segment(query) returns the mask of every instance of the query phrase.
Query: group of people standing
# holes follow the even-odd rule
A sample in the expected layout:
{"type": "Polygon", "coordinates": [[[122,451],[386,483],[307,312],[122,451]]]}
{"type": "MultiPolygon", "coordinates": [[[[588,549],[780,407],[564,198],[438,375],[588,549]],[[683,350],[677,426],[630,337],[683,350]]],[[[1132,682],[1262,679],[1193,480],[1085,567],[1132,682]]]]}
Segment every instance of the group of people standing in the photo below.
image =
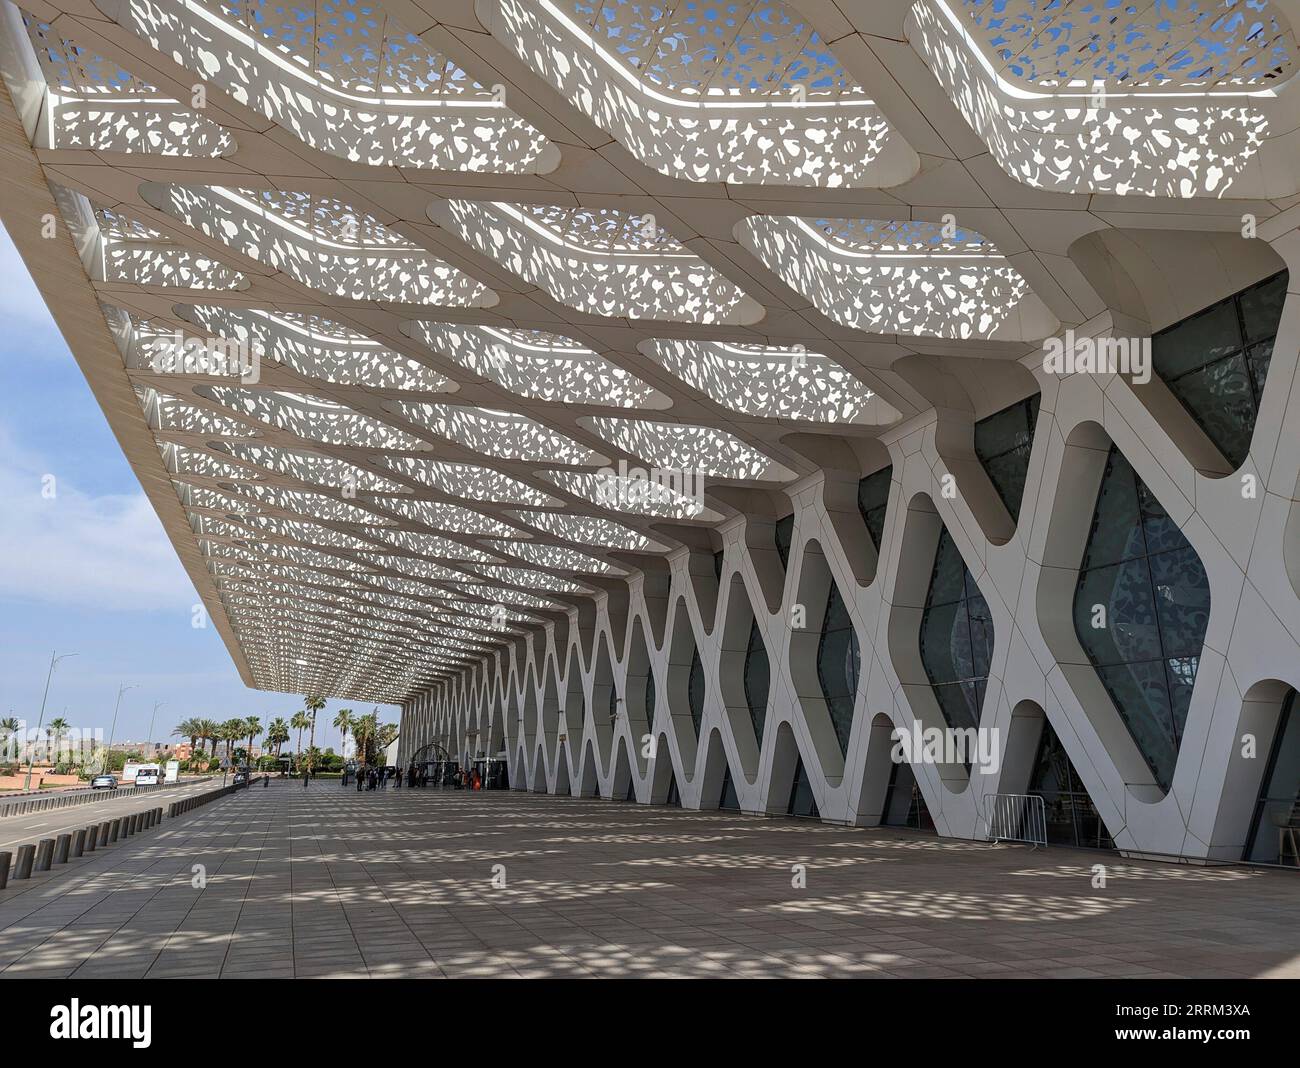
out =
{"type": "MultiPolygon", "coordinates": [[[[403,775],[399,768],[379,767],[360,767],[343,775],[342,786],[347,787],[350,775],[355,775],[357,791],[385,789],[391,779],[394,788],[402,787],[403,775]]],[[[485,785],[482,773],[478,767],[466,768],[457,767],[442,785],[447,785],[457,789],[482,790],[485,785]]],[[[405,773],[406,785],[410,788],[427,786],[430,780],[428,765],[411,765],[405,773]]]]}
{"type": "MultiPolygon", "coordinates": [[[[401,786],[402,776],[396,769],[390,769],[386,767],[362,767],[355,770],[357,791],[381,789],[386,789],[389,779],[393,780],[395,788],[401,786]]],[[[347,785],[347,778],[345,774],[343,785],[347,785]]]]}

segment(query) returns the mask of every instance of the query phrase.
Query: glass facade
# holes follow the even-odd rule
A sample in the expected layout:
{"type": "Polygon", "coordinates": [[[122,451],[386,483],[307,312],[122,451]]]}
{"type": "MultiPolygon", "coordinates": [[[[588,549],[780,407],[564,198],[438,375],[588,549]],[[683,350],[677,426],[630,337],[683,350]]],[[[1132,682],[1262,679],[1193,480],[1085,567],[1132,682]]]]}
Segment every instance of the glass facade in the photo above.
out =
{"type": "Polygon", "coordinates": [[[1113,844],[1097,810],[1049,722],[1044,720],[1040,742],[1027,793],[1041,796],[1044,800],[1048,843],[1088,848],[1112,849],[1113,844]]]}
{"type": "Polygon", "coordinates": [[[1286,293],[1288,274],[1285,270],[1152,336],[1153,367],[1227,460],[1238,468],[1247,457],[1286,293]]]}
{"type": "Polygon", "coordinates": [[[1283,702],[1277,731],[1255,809],[1247,845],[1243,859],[1253,862],[1300,867],[1300,711],[1297,707],[1296,691],[1291,689],[1283,702]]]}
{"type": "Polygon", "coordinates": [[[774,528],[774,541],[782,567],[787,570],[793,537],[794,515],[792,514],[777,521],[774,528]]]}
{"type": "Polygon", "coordinates": [[[954,730],[978,726],[987,683],[990,659],[994,643],[994,630],[989,609],[947,528],[941,531],[920,630],[920,655],[926,673],[948,726],[954,730]]]}
{"type": "Polygon", "coordinates": [[[751,624],[743,675],[744,692],[757,743],[761,747],[770,686],[770,665],[756,619],[751,624]]]}
{"type": "Polygon", "coordinates": [[[724,768],[724,775],[719,806],[720,810],[735,811],[740,811],[741,807],[731,774],[729,765],[724,768]]]}
{"type": "Polygon", "coordinates": [[[879,553],[883,536],[889,494],[892,476],[892,466],[887,466],[881,470],[865,477],[859,481],[857,498],[859,510],[875,548],[879,553]]]}
{"type": "Polygon", "coordinates": [[[1173,774],[1208,621],[1211,593],[1202,563],[1177,526],[1116,447],[1111,446],[1074,598],[1074,630],[1159,786],[1167,792],[1173,774]]]}
{"type": "Polygon", "coordinates": [[[653,669],[648,669],[645,684],[645,706],[647,722],[651,732],[653,731],[656,703],[656,687],[653,669]]]}
{"type": "Polygon", "coordinates": [[[801,758],[798,759],[787,808],[787,814],[792,816],[812,818],[819,818],[819,812],[807,774],[801,758]]]}
{"type": "Polygon", "coordinates": [[[823,621],[818,650],[817,669],[820,686],[825,699],[841,752],[845,754],[852,726],[861,659],[858,637],[836,585],[832,579],[823,621]]]}
{"type": "Polygon", "coordinates": [[[1035,394],[977,422],[974,428],[974,448],[977,456],[1012,518],[1018,522],[1024,491],[1033,437],[1040,404],[1040,394],[1035,394]]]}
{"type": "Polygon", "coordinates": [[[910,827],[914,829],[934,831],[934,825],[924,801],[910,764],[894,762],[891,766],[891,770],[881,822],[888,826],[910,827]]]}
{"type": "Polygon", "coordinates": [[[698,650],[694,650],[688,678],[688,703],[692,722],[698,737],[704,711],[705,695],[705,681],[702,664],[698,650]]]}

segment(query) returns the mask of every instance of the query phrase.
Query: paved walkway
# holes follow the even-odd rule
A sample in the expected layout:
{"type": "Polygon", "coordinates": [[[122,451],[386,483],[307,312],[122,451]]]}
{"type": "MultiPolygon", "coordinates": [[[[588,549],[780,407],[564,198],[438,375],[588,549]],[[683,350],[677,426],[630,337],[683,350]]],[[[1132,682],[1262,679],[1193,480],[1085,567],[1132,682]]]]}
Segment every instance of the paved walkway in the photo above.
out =
{"type": "Polygon", "coordinates": [[[0,892],[0,974],[5,977],[928,976],[1300,977],[1300,880],[1285,872],[1169,866],[1056,848],[1036,853],[885,830],[841,829],[805,822],[520,794],[392,790],[362,794],[325,784],[278,783],[233,795],[151,833],[73,863],[51,880],[0,892]],[[1095,863],[1107,864],[1106,888],[1092,888],[1095,863]],[[796,888],[795,864],[806,865],[806,887],[796,888]]]}

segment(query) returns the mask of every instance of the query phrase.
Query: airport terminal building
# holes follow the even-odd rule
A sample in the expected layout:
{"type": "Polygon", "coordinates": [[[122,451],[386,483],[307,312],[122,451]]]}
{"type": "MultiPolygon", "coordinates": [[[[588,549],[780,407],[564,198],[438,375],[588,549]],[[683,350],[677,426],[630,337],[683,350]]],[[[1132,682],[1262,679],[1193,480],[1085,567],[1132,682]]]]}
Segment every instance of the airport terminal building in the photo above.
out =
{"type": "Polygon", "coordinates": [[[1300,208],[1300,0],[1102,5],[1075,0],[745,0],[724,4],[571,0],[0,0],[2,218],[59,325],[246,683],[265,690],[400,704],[399,764],[483,761],[513,790],[925,830],[980,841],[1010,812],[1012,837],[1186,860],[1300,864],[1300,208]]]}

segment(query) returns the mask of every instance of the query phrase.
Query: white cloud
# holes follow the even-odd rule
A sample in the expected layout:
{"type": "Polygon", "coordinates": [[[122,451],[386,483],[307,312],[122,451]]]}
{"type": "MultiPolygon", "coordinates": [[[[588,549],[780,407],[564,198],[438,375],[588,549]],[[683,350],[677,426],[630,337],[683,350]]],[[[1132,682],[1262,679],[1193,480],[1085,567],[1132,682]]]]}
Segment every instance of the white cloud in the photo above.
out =
{"type": "Polygon", "coordinates": [[[39,458],[19,452],[0,427],[0,450],[8,461],[0,473],[0,596],[4,599],[88,608],[154,612],[167,611],[186,616],[198,598],[144,492],[95,496],[81,492],[64,478],[55,478],[53,498],[42,496],[44,471],[39,458]]]}

